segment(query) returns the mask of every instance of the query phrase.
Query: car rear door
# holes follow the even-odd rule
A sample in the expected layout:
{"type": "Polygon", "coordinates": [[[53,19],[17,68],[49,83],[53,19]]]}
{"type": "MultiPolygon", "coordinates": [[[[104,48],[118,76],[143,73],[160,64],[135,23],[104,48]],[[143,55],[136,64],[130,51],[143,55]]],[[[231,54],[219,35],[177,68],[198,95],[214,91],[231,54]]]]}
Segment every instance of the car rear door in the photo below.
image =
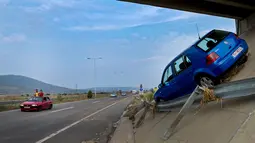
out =
{"type": "Polygon", "coordinates": [[[186,55],[182,55],[182,56],[178,58],[178,59],[174,61],[174,65],[175,79],[176,84],[179,86],[178,91],[176,91],[176,96],[181,97],[179,96],[183,96],[189,94],[193,91],[196,86],[196,84],[193,78],[193,70],[192,63],[188,56],[186,55]]]}

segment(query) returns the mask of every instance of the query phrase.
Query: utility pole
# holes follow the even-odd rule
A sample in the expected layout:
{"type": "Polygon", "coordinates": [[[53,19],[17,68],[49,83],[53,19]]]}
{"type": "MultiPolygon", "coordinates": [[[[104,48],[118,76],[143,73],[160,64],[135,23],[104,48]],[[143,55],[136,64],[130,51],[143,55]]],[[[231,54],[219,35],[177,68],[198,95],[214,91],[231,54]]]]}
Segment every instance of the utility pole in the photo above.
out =
{"type": "Polygon", "coordinates": [[[103,58],[99,57],[97,58],[93,57],[91,58],[86,58],[89,60],[93,60],[94,74],[94,89],[95,99],[96,97],[96,60],[100,60],[103,58]]]}
{"type": "Polygon", "coordinates": [[[78,92],[77,91],[78,85],[76,83],[75,87],[76,91],[76,95],[78,92]]]}

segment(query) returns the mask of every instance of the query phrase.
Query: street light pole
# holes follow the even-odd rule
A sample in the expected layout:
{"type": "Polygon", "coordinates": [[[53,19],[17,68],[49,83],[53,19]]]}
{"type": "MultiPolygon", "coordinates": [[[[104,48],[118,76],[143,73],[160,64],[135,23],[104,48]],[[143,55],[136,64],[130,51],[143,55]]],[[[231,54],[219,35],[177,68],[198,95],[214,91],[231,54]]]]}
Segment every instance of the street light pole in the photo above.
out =
{"type": "Polygon", "coordinates": [[[99,60],[103,58],[100,57],[98,58],[86,58],[89,60],[93,60],[94,74],[94,89],[95,99],[96,97],[96,91],[97,93],[96,88],[96,60],[99,60]]]}

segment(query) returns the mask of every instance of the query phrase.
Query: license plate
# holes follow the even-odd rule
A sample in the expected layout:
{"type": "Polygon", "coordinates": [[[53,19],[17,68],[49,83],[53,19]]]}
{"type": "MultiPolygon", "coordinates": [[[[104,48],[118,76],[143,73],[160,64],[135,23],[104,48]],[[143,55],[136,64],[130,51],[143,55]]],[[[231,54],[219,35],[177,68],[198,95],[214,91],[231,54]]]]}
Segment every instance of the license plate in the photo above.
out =
{"type": "Polygon", "coordinates": [[[232,55],[234,58],[244,49],[241,47],[239,47],[232,55]]]}
{"type": "Polygon", "coordinates": [[[24,107],[25,109],[29,109],[31,107],[24,107]]]}

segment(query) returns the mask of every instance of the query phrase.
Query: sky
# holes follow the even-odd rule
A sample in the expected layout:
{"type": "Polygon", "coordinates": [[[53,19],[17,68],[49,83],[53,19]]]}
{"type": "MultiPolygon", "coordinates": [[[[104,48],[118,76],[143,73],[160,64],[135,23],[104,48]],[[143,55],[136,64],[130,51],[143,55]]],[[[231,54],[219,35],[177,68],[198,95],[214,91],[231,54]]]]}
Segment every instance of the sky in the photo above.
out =
{"type": "Polygon", "coordinates": [[[11,74],[27,76],[33,78],[56,85],[72,88],[77,84],[79,88],[89,88],[95,85],[99,87],[120,86],[128,86],[137,87],[141,84],[150,88],[156,86],[160,83],[163,70],[168,63],[177,55],[193,43],[198,39],[196,25],[197,24],[201,36],[213,29],[221,29],[235,32],[235,23],[233,19],[224,18],[175,10],[130,3],[113,0],[0,0],[0,63],[1,67],[0,72],[1,75],[11,74]],[[102,60],[96,60],[96,83],[94,79],[94,74],[93,61],[86,59],[89,57],[102,57],[102,60]]]}

